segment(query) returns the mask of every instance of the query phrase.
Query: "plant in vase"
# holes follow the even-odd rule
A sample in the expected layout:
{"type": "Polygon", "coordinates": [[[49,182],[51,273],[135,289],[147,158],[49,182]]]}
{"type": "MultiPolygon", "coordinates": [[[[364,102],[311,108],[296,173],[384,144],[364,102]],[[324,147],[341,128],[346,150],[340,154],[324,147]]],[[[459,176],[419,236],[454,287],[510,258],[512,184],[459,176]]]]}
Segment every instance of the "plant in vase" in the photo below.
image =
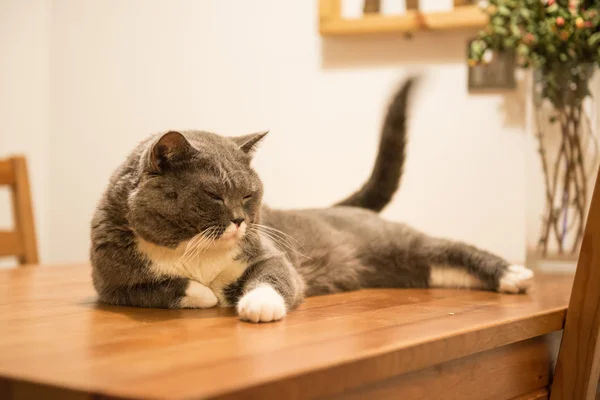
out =
{"type": "Polygon", "coordinates": [[[536,106],[539,151],[545,182],[546,209],[539,240],[539,253],[545,257],[553,246],[560,255],[577,254],[582,240],[589,195],[588,185],[590,173],[595,168],[598,148],[593,126],[584,103],[590,97],[589,82],[595,67],[600,65],[600,0],[488,0],[481,5],[489,15],[489,23],[470,47],[469,66],[488,62],[494,52],[515,51],[519,67],[535,69],[536,106]],[[548,154],[547,135],[553,126],[560,132],[560,144],[554,157],[548,154]],[[551,116],[542,121],[540,114],[544,102],[551,105],[551,116]]]}

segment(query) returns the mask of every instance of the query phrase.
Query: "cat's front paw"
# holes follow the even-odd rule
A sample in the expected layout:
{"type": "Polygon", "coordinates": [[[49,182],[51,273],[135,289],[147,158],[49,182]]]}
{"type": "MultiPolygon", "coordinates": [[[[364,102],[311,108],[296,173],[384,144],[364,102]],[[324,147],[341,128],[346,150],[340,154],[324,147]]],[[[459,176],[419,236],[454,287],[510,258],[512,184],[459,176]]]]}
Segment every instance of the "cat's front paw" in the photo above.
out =
{"type": "Polygon", "coordinates": [[[265,284],[252,290],[243,296],[239,301],[237,307],[237,311],[240,319],[251,322],[269,322],[279,320],[285,316],[286,312],[286,307],[283,297],[269,285],[265,284]]]}
{"type": "Polygon", "coordinates": [[[185,295],[182,299],[180,303],[180,308],[208,308],[213,307],[217,304],[218,300],[212,290],[206,286],[198,282],[194,281],[190,281],[185,293],[185,295]]]}
{"type": "Polygon", "coordinates": [[[498,291],[505,293],[525,293],[531,285],[534,274],[530,269],[520,265],[511,265],[504,273],[499,282],[498,291]]]}

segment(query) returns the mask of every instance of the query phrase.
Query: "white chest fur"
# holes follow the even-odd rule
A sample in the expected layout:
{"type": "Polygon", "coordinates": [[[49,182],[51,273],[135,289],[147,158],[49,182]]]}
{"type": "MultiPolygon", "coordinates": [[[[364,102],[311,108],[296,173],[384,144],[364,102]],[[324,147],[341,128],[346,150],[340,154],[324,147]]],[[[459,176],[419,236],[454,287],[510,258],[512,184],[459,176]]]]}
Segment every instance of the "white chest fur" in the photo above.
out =
{"type": "Polygon", "coordinates": [[[219,305],[225,306],[229,305],[222,293],[224,287],[238,279],[247,268],[247,264],[243,261],[236,259],[240,251],[237,246],[228,248],[218,247],[209,248],[198,254],[184,256],[187,243],[183,243],[174,249],[156,245],[138,238],[138,250],[151,260],[150,268],[157,276],[166,277],[176,277],[187,278],[200,283],[212,289],[219,300],[219,305]]]}

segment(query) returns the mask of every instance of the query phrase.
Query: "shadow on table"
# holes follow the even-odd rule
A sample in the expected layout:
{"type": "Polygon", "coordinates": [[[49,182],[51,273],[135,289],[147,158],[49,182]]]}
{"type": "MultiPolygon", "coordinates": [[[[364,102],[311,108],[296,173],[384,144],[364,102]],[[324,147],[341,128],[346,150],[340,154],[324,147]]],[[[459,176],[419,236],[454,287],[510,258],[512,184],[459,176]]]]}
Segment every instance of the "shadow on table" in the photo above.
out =
{"type": "Polygon", "coordinates": [[[78,303],[93,310],[98,313],[105,314],[116,314],[124,316],[130,319],[146,323],[160,322],[172,320],[191,319],[202,319],[213,318],[236,317],[235,310],[233,307],[216,307],[208,309],[159,309],[115,306],[103,304],[99,302],[94,298],[90,298],[78,303]]]}

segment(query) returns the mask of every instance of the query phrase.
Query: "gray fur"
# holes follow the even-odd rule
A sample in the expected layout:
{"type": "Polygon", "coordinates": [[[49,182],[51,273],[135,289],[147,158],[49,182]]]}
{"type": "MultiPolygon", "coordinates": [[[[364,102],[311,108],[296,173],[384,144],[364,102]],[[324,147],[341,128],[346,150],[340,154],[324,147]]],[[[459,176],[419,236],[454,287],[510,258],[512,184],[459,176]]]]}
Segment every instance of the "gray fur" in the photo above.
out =
{"type": "Polygon", "coordinates": [[[243,218],[248,225],[248,233],[239,242],[238,258],[248,265],[239,279],[229,283],[222,292],[233,305],[246,293],[262,284],[270,284],[284,299],[288,309],[294,309],[305,296],[352,290],[368,287],[428,287],[432,265],[442,265],[467,271],[484,282],[485,288],[496,290],[509,264],[500,258],[465,244],[429,237],[405,225],[382,220],[373,210],[380,210],[391,198],[398,185],[403,162],[406,99],[413,80],[409,80],[396,96],[389,110],[382,136],[379,158],[369,182],[359,191],[338,206],[324,209],[283,211],[271,209],[262,204],[263,185],[250,164],[257,143],[265,136],[265,132],[237,138],[229,138],[202,131],[174,132],[153,136],[140,144],[114,174],[93,218],[91,255],[94,285],[102,302],[119,305],[170,308],[180,307],[190,280],[180,276],[157,275],[150,267],[151,260],[139,251],[136,244],[141,239],[165,248],[174,248],[208,230],[219,238],[231,220],[243,218]]]}
{"type": "MultiPolygon", "coordinates": [[[[92,243],[91,256],[94,284],[102,301],[113,304],[168,308],[177,307],[189,282],[178,277],[160,278],[151,273],[148,259],[136,249],[137,236],[156,245],[173,248],[207,229],[213,229],[217,235],[222,234],[230,220],[241,216],[250,223],[260,220],[263,189],[260,179],[250,167],[251,153],[257,140],[263,137],[264,133],[253,135],[258,139],[249,144],[249,137],[226,138],[207,132],[170,132],[164,135],[156,135],[140,144],[113,176],[92,220],[92,243]],[[248,201],[242,203],[243,197],[253,195],[248,201]],[[215,193],[223,197],[223,201],[215,198],[215,193]]],[[[257,237],[247,235],[242,242],[242,256],[261,262],[270,258],[256,250],[262,246],[257,237]]]]}

